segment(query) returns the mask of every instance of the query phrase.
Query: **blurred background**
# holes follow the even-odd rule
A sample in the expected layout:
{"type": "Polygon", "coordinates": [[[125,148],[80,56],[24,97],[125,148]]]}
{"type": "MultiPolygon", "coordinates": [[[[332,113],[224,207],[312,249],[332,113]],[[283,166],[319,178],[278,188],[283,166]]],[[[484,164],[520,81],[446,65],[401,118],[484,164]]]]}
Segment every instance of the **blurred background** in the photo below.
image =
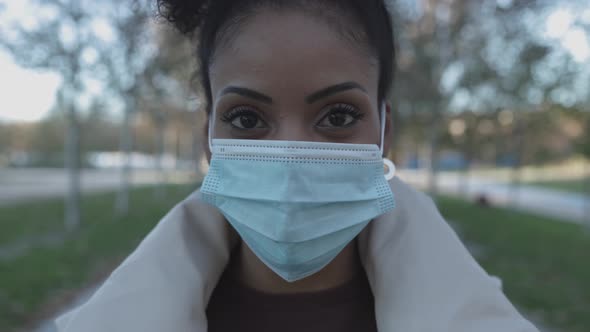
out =
{"type": "MultiPolygon", "coordinates": [[[[198,89],[190,82],[196,65],[191,44],[155,17],[155,1],[23,0],[0,0],[0,331],[53,331],[50,319],[85,300],[172,206],[196,189],[207,170],[202,139],[205,116],[199,109],[198,89]]],[[[391,155],[399,169],[398,176],[430,194],[478,262],[491,274],[501,277],[505,292],[523,314],[536,323],[542,331],[590,331],[590,4],[586,1],[476,0],[399,0],[391,3],[396,28],[398,68],[392,99],[395,133],[391,155]]]]}

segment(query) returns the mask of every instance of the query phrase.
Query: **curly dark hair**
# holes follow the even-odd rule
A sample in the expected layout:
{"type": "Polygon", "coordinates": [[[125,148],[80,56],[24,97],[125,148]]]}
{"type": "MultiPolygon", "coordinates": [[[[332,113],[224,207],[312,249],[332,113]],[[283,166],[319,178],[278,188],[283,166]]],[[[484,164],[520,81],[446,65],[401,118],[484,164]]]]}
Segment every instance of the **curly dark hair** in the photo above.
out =
{"type": "Polygon", "coordinates": [[[197,53],[199,66],[199,76],[206,100],[206,111],[210,113],[212,100],[209,73],[209,68],[216,49],[219,44],[235,34],[237,27],[262,8],[270,8],[278,10],[295,9],[320,18],[337,28],[338,32],[367,49],[371,55],[375,56],[379,64],[378,98],[380,103],[385,99],[392,86],[395,58],[394,37],[391,17],[384,0],[157,0],[158,13],[175,27],[180,32],[191,37],[196,37],[198,45],[197,53]]]}

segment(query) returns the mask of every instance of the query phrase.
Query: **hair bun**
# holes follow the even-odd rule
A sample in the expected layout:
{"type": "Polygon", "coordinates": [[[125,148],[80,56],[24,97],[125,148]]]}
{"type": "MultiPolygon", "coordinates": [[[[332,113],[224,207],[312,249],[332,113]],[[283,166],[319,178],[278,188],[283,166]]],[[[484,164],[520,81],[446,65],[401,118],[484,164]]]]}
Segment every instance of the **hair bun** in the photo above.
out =
{"type": "Polygon", "coordinates": [[[157,5],[158,15],[163,18],[175,27],[179,31],[184,34],[189,35],[193,33],[201,26],[207,15],[208,9],[212,0],[157,0],[157,5]]]}

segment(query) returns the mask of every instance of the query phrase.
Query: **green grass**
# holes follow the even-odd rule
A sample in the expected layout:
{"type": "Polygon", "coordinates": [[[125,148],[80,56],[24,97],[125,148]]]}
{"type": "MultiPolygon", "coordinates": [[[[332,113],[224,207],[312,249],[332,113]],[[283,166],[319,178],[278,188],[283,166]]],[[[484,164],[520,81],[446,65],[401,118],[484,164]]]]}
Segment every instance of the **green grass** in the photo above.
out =
{"type": "Polygon", "coordinates": [[[43,200],[38,202],[28,203],[21,203],[13,205],[0,207],[0,247],[7,245],[22,238],[39,234],[43,234],[54,231],[63,227],[64,213],[63,200],[43,200]]]}
{"type": "MultiPolygon", "coordinates": [[[[60,247],[33,249],[15,259],[8,261],[0,261],[0,326],[4,332],[21,327],[52,298],[65,291],[78,289],[90,281],[101,267],[110,266],[129,254],[141,240],[172,207],[189,194],[192,189],[188,186],[168,186],[164,198],[157,200],[153,197],[153,190],[148,187],[134,189],[131,194],[131,211],[127,217],[116,217],[113,211],[115,197],[113,193],[89,195],[84,198],[82,203],[83,223],[79,230],[69,235],[60,247]]],[[[63,215],[63,205],[61,200],[54,200],[41,203],[35,203],[33,208],[26,204],[0,209],[0,215],[8,210],[12,216],[22,216],[19,220],[27,226],[5,223],[0,224],[1,230],[14,236],[21,236],[29,230],[38,233],[44,230],[54,229],[45,224],[49,218],[63,215]]],[[[60,223],[52,222],[54,227],[60,223]]]]}
{"type": "Polygon", "coordinates": [[[552,189],[569,192],[576,193],[588,193],[587,184],[590,180],[586,179],[578,179],[576,180],[547,181],[533,182],[532,181],[531,185],[540,186],[552,189]]]}
{"type": "Polygon", "coordinates": [[[588,331],[590,323],[590,231],[578,225],[510,210],[497,208],[481,208],[462,200],[445,197],[440,197],[438,201],[439,208],[444,216],[458,226],[459,232],[465,241],[480,244],[487,250],[477,260],[490,274],[499,276],[504,281],[504,290],[508,297],[520,307],[540,315],[548,324],[568,332],[588,331]]]}

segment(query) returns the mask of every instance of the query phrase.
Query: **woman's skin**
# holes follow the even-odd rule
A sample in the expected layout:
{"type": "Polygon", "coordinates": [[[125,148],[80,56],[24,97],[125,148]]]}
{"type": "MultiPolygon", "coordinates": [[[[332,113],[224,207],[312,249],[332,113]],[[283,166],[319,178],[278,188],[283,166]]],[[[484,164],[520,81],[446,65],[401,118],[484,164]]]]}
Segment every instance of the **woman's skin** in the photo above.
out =
{"type": "MultiPolygon", "coordinates": [[[[378,75],[378,61],[368,53],[366,47],[345,38],[332,26],[315,17],[296,11],[279,11],[263,9],[248,19],[231,37],[220,44],[212,60],[210,71],[214,123],[212,137],[219,138],[309,141],[374,144],[380,144],[380,106],[377,99],[378,75]],[[326,116],[332,112],[337,114],[330,117],[326,116]]],[[[230,269],[231,275],[251,287],[269,293],[295,293],[319,291],[339,286],[354,278],[362,269],[355,240],[351,242],[330,264],[316,274],[292,283],[283,280],[258,259],[245,243],[240,241],[238,255],[230,269]]],[[[388,150],[390,138],[390,110],[387,104],[386,130],[384,151],[388,150]]]]}

